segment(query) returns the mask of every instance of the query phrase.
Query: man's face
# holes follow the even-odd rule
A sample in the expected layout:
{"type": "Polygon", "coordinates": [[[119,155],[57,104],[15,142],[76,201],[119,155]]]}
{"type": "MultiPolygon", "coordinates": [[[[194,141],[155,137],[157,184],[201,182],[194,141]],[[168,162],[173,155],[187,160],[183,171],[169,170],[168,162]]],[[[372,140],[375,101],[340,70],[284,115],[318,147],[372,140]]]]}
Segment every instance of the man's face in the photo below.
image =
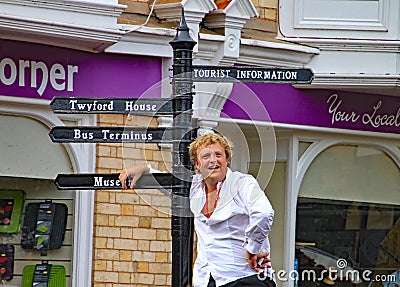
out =
{"type": "Polygon", "coordinates": [[[224,149],[219,143],[215,144],[200,147],[197,153],[197,157],[196,168],[203,176],[204,180],[210,180],[218,182],[222,181],[225,177],[227,172],[228,167],[228,163],[224,149]]]}

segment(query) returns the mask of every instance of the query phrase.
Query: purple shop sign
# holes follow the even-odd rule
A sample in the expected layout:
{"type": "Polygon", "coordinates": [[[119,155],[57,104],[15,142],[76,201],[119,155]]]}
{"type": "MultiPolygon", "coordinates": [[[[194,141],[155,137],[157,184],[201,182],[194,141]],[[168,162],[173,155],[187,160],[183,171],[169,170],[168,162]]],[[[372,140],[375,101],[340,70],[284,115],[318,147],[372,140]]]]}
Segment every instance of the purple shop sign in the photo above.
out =
{"type": "Polygon", "coordinates": [[[141,97],[146,90],[146,97],[161,97],[161,58],[101,53],[97,54],[44,45],[4,40],[0,40],[0,95],[9,96],[45,99],[49,100],[56,96],[69,97],[93,97],[100,98],[104,97],[133,98],[141,97]]]}
{"type": "MultiPolygon", "coordinates": [[[[45,99],[49,100],[56,96],[64,97],[123,98],[156,98],[161,96],[161,58],[101,53],[97,54],[37,44],[4,40],[0,40],[0,95],[7,96],[45,99]]],[[[299,90],[288,84],[246,84],[235,83],[231,94],[222,111],[222,115],[226,117],[287,124],[391,133],[400,133],[400,97],[393,97],[377,95],[323,90],[299,90]]]]}
{"type": "Polygon", "coordinates": [[[400,97],[383,96],[374,94],[357,93],[327,90],[299,90],[288,84],[234,84],[232,92],[222,111],[223,117],[261,121],[269,121],[276,123],[344,129],[400,134],[400,97]]]}

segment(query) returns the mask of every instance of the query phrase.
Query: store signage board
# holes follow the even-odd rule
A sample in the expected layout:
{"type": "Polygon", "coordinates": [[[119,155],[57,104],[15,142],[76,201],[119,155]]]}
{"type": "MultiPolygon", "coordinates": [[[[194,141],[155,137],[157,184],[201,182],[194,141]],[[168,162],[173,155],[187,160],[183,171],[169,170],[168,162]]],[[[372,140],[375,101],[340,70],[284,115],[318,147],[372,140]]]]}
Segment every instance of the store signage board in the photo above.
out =
{"type": "MultiPolygon", "coordinates": [[[[3,71],[7,71],[2,79],[6,84],[0,79],[0,87],[2,94],[18,97],[52,100],[54,97],[79,96],[98,98],[106,98],[112,96],[117,96],[123,98],[134,98],[138,97],[158,98],[161,93],[162,88],[159,84],[162,80],[162,61],[157,57],[111,53],[90,53],[73,49],[32,43],[1,39],[1,46],[0,61],[4,69],[0,69],[0,78],[3,71]],[[23,62],[25,66],[19,66],[23,62]]],[[[100,2],[112,2],[110,1],[97,1],[100,2]]]]}
{"type": "MultiPolygon", "coordinates": [[[[59,190],[104,190],[123,189],[119,178],[119,174],[112,173],[114,174],[58,174],[55,180],[55,184],[59,190]]],[[[173,176],[169,173],[154,173],[152,174],[144,174],[136,183],[134,187],[136,189],[156,189],[163,188],[168,189],[172,188],[173,176]]],[[[130,187],[131,182],[129,178],[126,183],[130,187]]]]}
{"type": "Polygon", "coordinates": [[[77,126],[73,127],[59,126],[51,129],[49,136],[53,142],[70,143],[120,143],[124,142],[137,143],[167,143],[172,141],[172,132],[171,128],[156,128],[134,127],[95,127],[77,126]]]}
{"type": "Polygon", "coordinates": [[[194,82],[237,82],[260,83],[279,83],[300,84],[311,83],[314,76],[313,72],[309,69],[271,68],[232,66],[193,66],[193,78],[194,82]]]}
{"type": "Polygon", "coordinates": [[[63,113],[86,114],[129,114],[152,115],[170,115],[173,113],[172,108],[172,102],[170,99],[154,98],[85,98],[63,97],[56,97],[51,101],[50,105],[54,113],[63,113]]]}

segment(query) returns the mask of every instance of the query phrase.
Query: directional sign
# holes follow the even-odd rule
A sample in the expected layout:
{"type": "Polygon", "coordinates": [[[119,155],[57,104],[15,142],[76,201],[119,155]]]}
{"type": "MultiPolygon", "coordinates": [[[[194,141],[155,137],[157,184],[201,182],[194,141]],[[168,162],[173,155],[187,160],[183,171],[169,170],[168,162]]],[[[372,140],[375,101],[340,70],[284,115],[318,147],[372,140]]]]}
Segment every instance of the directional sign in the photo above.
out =
{"type": "Polygon", "coordinates": [[[93,127],[79,126],[73,127],[59,126],[51,129],[49,136],[53,142],[61,142],[65,143],[69,142],[82,143],[120,143],[124,142],[141,143],[153,143],[172,142],[172,132],[171,128],[155,128],[133,127],[93,127]]]}
{"type": "MultiPolygon", "coordinates": [[[[114,189],[121,189],[122,187],[121,183],[119,179],[119,174],[59,174],[54,181],[56,186],[60,190],[96,190],[105,189],[109,190],[114,189]]],[[[136,182],[135,187],[137,189],[157,189],[161,188],[168,189],[172,188],[172,182],[173,176],[169,173],[155,173],[151,174],[145,174],[136,182]]],[[[127,180],[127,185],[130,186],[130,180],[127,180]]]]}
{"type": "Polygon", "coordinates": [[[313,80],[313,72],[309,69],[290,69],[268,68],[249,67],[237,66],[193,66],[193,80],[196,82],[243,82],[266,83],[288,83],[292,84],[309,83],[313,80]]]}
{"type": "Polygon", "coordinates": [[[123,114],[160,115],[172,115],[172,102],[170,99],[152,98],[100,98],[96,99],[92,98],[55,97],[50,104],[52,110],[56,113],[68,113],[95,114],[106,113],[123,114]]]}

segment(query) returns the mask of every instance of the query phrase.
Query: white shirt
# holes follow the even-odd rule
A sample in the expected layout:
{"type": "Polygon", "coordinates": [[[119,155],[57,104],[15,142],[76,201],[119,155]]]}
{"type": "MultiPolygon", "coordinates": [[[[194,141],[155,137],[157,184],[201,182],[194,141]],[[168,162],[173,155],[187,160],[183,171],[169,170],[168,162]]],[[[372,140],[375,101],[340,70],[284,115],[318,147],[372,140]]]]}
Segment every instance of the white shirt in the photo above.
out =
{"type": "Polygon", "coordinates": [[[193,273],[193,283],[195,287],[207,287],[211,273],[218,287],[241,278],[257,274],[249,265],[246,250],[255,255],[262,250],[270,252],[268,234],[273,223],[274,212],[269,201],[253,176],[237,172],[232,172],[229,168],[225,181],[217,186],[220,191],[220,198],[212,215],[208,218],[201,212],[206,202],[206,196],[205,187],[200,174],[194,176],[190,192],[190,207],[194,215],[195,227],[198,239],[197,248],[197,256],[193,273]]]}

